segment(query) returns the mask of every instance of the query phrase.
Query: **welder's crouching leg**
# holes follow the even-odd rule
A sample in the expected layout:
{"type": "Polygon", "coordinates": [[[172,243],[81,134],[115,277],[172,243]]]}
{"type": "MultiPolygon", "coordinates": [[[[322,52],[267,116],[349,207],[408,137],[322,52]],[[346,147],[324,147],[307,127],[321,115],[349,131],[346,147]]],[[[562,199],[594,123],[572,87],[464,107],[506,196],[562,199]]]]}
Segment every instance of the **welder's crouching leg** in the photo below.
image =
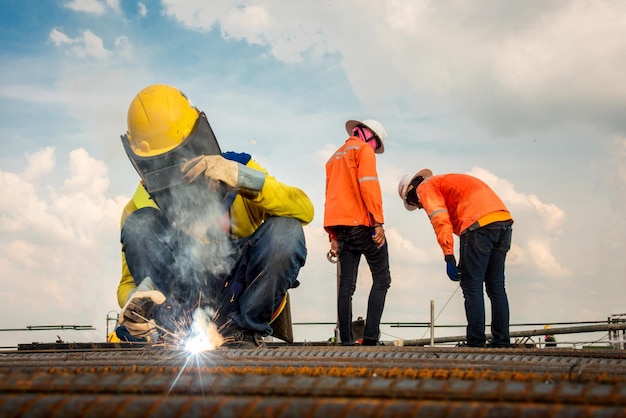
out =
{"type": "Polygon", "coordinates": [[[272,330],[272,334],[274,337],[289,343],[293,343],[293,328],[290,303],[289,292],[287,292],[280,306],[273,313],[270,323],[272,330]]]}
{"type": "Polygon", "coordinates": [[[190,303],[197,303],[199,290],[195,280],[190,280],[196,276],[193,261],[186,258],[184,249],[188,244],[183,236],[173,228],[164,215],[158,210],[154,208],[141,208],[131,214],[125,222],[121,234],[122,250],[125,254],[127,266],[137,285],[141,286],[142,281],[147,277],[151,278],[156,288],[164,294],[167,299],[164,303],[156,306],[149,320],[154,318],[159,326],[173,332],[178,332],[189,326],[191,308],[190,303]],[[180,278],[189,278],[185,282],[180,278]]]}
{"type": "MultiPolygon", "coordinates": [[[[273,330],[270,324],[273,315],[285,301],[287,290],[298,286],[297,277],[300,269],[305,263],[307,253],[305,239],[302,225],[297,219],[282,217],[271,217],[251,236],[237,243],[243,250],[238,267],[234,270],[241,271],[242,263],[246,263],[245,272],[245,287],[239,299],[239,309],[231,314],[231,318],[242,328],[248,330],[253,330],[263,336],[271,335],[273,330]]],[[[290,313],[290,309],[285,312],[290,313]]]]}
{"type": "Polygon", "coordinates": [[[145,277],[151,277],[156,287],[167,296],[173,274],[171,270],[175,263],[174,249],[171,244],[174,235],[168,221],[159,210],[152,208],[141,208],[130,215],[123,225],[121,236],[122,250],[125,254],[126,262],[131,274],[138,286],[145,277]]]}

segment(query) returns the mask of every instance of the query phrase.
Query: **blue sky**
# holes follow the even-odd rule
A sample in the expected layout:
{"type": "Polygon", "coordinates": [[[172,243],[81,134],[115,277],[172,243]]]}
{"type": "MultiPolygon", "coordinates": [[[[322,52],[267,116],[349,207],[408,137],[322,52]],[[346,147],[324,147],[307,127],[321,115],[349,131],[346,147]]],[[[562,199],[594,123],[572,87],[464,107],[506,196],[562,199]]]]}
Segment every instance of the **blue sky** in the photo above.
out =
{"type": "MultiPolygon", "coordinates": [[[[331,322],[335,320],[335,266],[326,261],[328,242],[323,230],[324,162],[345,139],[344,122],[349,119],[378,119],[388,130],[386,152],[378,157],[393,280],[383,318],[384,322],[428,322],[432,299],[441,324],[465,324],[461,291],[446,278],[443,257],[424,211],[406,212],[396,193],[400,177],[426,167],[437,173],[460,172],[473,174],[488,182],[501,196],[515,217],[514,246],[508,258],[507,281],[513,324],[599,320],[625,311],[624,283],[626,172],[626,87],[622,74],[626,58],[626,5],[612,1],[526,2],[515,5],[497,1],[372,1],[338,0],[333,2],[227,1],[214,5],[201,1],[4,0],[0,9],[0,275],[2,279],[0,329],[59,324],[93,325],[98,331],[66,332],[60,337],[69,341],[102,341],[107,313],[117,311],[115,293],[120,274],[119,215],[139,180],[123,151],[119,137],[125,131],[127,106],[138,91],[153,83],[167,83],[182,89],[198,108],[206,112],[223,150],[249,152],[276,177],[307,192],[317,209],[314,221],[306,229],[309,258],[299,277],[303,285],[292,293],[292,311],[295,322],[331,322]]],[[[371,280],[364,259],[354,304],[355,315],[363,315],[371,280]]],[[[52,341],[57,335],[0,332],[0,346],[35,341],[52,341]]],[[[296,327],[296,339],[319,340],[332,336],[332,327],[296,327]]],[[[423,337],[424,329],[383,327],[383,339],[423,337]]]]}

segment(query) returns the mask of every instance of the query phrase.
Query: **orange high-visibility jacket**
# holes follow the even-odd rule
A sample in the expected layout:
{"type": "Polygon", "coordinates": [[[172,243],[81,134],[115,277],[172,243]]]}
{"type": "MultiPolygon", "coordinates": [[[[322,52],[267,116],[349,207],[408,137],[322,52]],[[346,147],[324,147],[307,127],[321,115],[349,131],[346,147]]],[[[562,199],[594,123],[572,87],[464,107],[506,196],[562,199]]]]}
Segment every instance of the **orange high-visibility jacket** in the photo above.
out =
{"type": "Polygon", "coordinates": [[[326,193],[324,210],[324,227],[333,239],[333,235],[329,227],[336,226],[371,226],[384,223],[382,203],[382,196],[376,168],[376,159],[374,151],[369,145],[357,137],[349,137],[344,144],[331,157],[326,164],[326,193]]]}
{"type": "Polygon", "coordinates": [[[474,229],[497,221],[512,220],[510,213],[503,202],[488,185],[473,176],[462,174],[445,174],[433,176],[424,180],[417,188],[417,195],[422,206],[428,215],[437,236],[437,240],[445,255],[454,255],[453,233],[459,236],[469,228],[474,229]]]}

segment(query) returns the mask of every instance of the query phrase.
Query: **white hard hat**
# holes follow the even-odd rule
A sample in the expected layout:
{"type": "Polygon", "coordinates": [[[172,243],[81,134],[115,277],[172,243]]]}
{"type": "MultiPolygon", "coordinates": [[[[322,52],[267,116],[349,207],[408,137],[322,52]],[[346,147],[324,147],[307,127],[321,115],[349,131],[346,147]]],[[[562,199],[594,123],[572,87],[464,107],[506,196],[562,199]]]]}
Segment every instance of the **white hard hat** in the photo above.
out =
{"type": "Polygon", "coordinates": [[[379,122],[375,120],[371,119],[361,121],[357,120],[348,120],[345,125],[347,133],[352,136],[352,131],[358,126],[365,126],[375,134],[379,139],[379,144],[375,150],[375,153],[380,154],[384,153],[384,142],[386,138],[387,134],[385,129],[383,125],[379,122]]]}
{"type": "Polygon", "coordinates": [[[406,197],[407,189],[410,183],[414,176],[406,173],[400,181],[398,185],[398,193],[403,202],[406,209],[410,211],[417,209],[417,207],[412,205],[407,204],[406,197]]]}
{"type": "Polygon", "coordinates": [[[412,205],[407,204],[406,200],[406,196],[408,187],[413,180],[414,179],[421,176],[424,180],[434,175],[430,169],[423,169],[412,175],[408,174],[403,177],[400,181],[398,185],[398,193],[403,202],[406,209],[410,211],[417,209],[417,207],[412,205]]]}

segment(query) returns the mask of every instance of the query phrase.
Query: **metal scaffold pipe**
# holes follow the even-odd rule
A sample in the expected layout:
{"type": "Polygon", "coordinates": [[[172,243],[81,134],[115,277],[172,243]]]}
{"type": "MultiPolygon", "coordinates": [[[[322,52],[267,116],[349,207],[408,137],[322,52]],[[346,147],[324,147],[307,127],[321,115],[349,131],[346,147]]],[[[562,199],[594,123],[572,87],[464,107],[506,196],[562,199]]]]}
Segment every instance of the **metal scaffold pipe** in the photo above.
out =
{"type": "Polygon", "coordinates": [[[434,300],[431,300],[430,303],[430,346],[434,346],[435,337],[434,334],[435,318],[434,311],[435,313],[434,306],[434,300]]]}
{"type": "MultiPolygon", "coordinates": [[[[556,328],[550,328],[550,334],[569,334],[593,332],[600,332],[604,331],[611,332],[621,330],[626,330],[626,323],[613,323],[609,324],[604,324],[580,326],[556,328]]],[[[536,329],[520,331],[515,331],[510,333],[511,338],[519,338],[545,335],[547,330],[543,329],[536,329]]],[[[449,336],[434,338],[434,343],[450,343],[464,341],[466,337],[464,336],[449,336]]],[[[404,340],[402,345],[409,346],[424,346],[428,344],[433,344],[432,338],[430,339],[422,339],[404,340]]],[[[488,339],[492,337],[490,334],[486,334],[488,339]]]]}

